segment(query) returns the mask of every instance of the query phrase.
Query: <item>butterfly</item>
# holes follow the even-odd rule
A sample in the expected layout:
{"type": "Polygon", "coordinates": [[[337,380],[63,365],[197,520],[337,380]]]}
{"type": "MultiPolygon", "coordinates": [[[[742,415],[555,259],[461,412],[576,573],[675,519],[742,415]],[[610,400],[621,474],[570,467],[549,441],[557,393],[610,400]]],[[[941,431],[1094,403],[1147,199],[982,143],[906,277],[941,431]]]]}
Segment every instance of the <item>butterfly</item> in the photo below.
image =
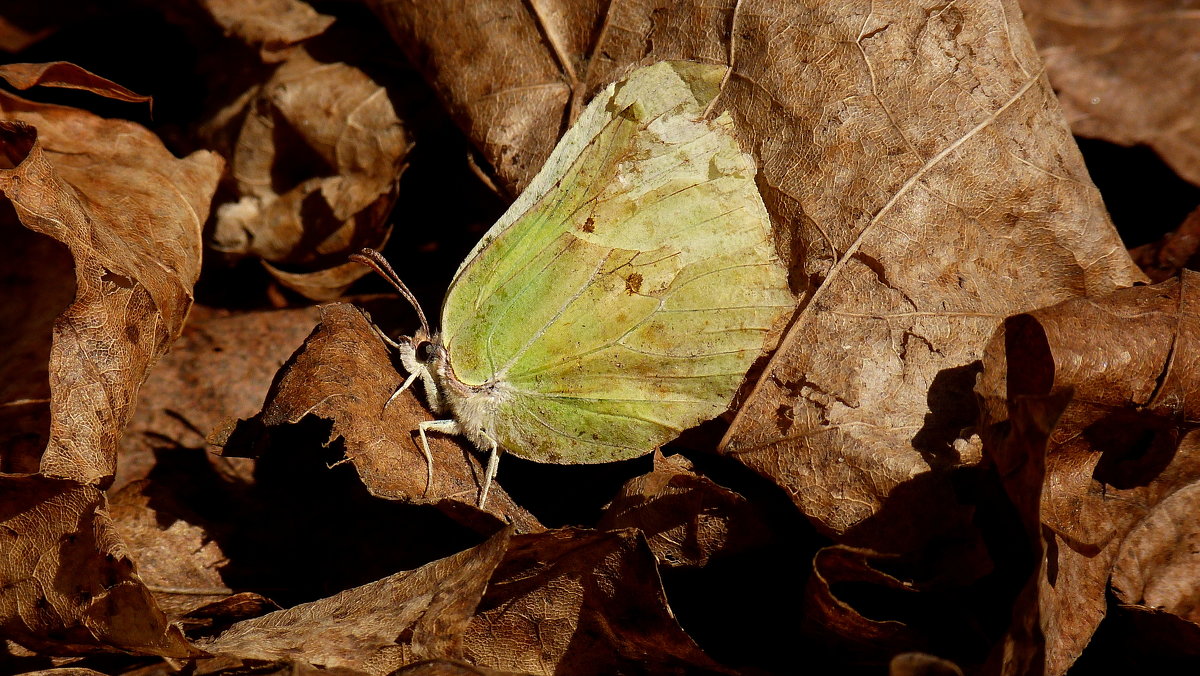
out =
{"type": "Polygon", "coordinates": [[[431,326],[416,299],[381,255],[370,249],[351,257],[382,274],[415,309],[421,326],[411,335],[391,342],[407,375],[396,395],[420,380],[430,409],[443,418],[418,424],[430,487],[434,470],[426,432],[462,435],[489,457],[479,504],[483,507],[502,451],[538,462],[577,464],[615,461],[646,455],[688,428],[724,413],[771,332],[795,307],[785,269],[776,254],[769,217],[756,185],[754,160],[739,148],[729,112],[707,119],[706,109],[720,91],[726,67],[666,60],[637,70],[597,94],[556,146],[541,171],[461,264],[444,298],[439,329],[431,326]]]}

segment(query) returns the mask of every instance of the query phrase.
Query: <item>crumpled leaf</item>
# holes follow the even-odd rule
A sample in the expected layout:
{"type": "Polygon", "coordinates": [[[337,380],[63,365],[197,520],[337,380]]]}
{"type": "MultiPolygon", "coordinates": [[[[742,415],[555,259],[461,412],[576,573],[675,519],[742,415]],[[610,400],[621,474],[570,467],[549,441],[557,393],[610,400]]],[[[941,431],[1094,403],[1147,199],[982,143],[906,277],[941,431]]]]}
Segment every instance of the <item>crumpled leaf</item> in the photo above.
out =
{"type": "Polygon", "coordinates": [[[514,536],[463,638],[464,656],[469,662],[494,669],[541,674],[597,675],[632,672],[655,673],[725,673],[680,629],[665,598],[653,556],[641,534],[634,530],[600,533],[570,527],[536,534],[514,536]]]}
{"type": "Polygon", "coordinates": [[[644,534],[661,567],[704,567],[712,557],[742,550],[769,540],[769,533],[746,498],[694,472],[690,462],[680,455],[665,457],[655,452],[653,471],[627,482],[608,506],[597,525],[602,530],[636,528],[644,534]]]}
{"type": "Polygon", "coordinates": [[[345,453],[372,495],[387,499],[437,506],[455,519],[482,530],[493,530],[499,523],[513,523],[523,532],[542,530],[535,518],[513,501],[495,482],[484,512],[476,507],[483,480],[483,465],[475,452],[443,434],[427,435],[434,460],[433,485],[426,495],[427,466],[415,433],[418,421],[432,419],[410,389],[385,407],[389,399],[404,380],[393,365],[388,350],[361,310],[351,305],[338,303],[321,307],[321,322],[276,379],[257,419],[268,428],[298,422],[309,414],[332,421],[331,438],[345,438],[345,453]]]}
{"type": "MultiPolygon", "coordinates": [[[[1197,343],[1200,333],[1197,274],[1186,271],[1181,278],[1155,285],[1121,290],[1103,297],[1076,299],[1008,319],[988,345],[977,390],[981,399],[985,447],[1028,528],[1038,551],[1037,568],[1017,607],[1006,650],[1004,673],[1063,674],[1082,651],[1106,613],[1106,589],[1120,553],[1177,547],[1176,532],[1155,531],[1154,522],[1170,516],[1200,477],[1200,449],[1196,441],[1196,425],[1200,418],[1192,393],[1198,389],[1197,343]]],[[[1127,569],[1118,578],[1126,595],[1144,593],[1132,576],[1156,579],[1152,557],[1127,569]]],[[[1175,603],[1181,613],[1192,614],[1191,602],[1175,603]]]]}
{"type": "Polygon", "coordinates": [[[793,259],[793,286],[810,298],[730,428],[723,450],[782,486],[822,530],[877,548],[910,548],[954,516],[952,490],[936,471],[978,461],[978,450],[969,441],[954,446],[961,430],[975,420],[969,392],[982,346],[1003,316],[1085,293],[1099,293],[1141,280],[1105,215],[1013,3],[996,0],[971,0],[931,12],[911,3],[680,2],[669,4],[620,2],[579,5],[511,0],[423,5],[377,0],[372,4],[506,184],[520,189],[539,166],[579,100],[636,65],[670,57],[734,64],[712,112],[731,111],[744,148],[756,155],[763,197],[780,235],[781,249],[793,259]],[[502,39],[474,41],[469,56],[458,45],[493,29],[502,39]],[[899,486],[909,495],[881,514],[899,486]]]}
{"type": "Polygon", "coordinates": [[[0,106],[8,120],[0,124],[0,140],[14,168],[0,171],[0,188],[25,226],[64,242],[74,258],[76,285],[75,300],[55,321],[49,371],[51,395],[50,442],[41,459],[41,472],[87,483],[111,480],[119,432],[130,418],[137,390],[149,369],[179,332],[191,303],[191,289],[199,273],[200,231],[221,165],[217,156],[201,151],[181,161],[173,157],[152,134],[136,124],[102,119],[80,110],[31,104],[10,95],[0,95],[0,106]]]}
{"type": "Polygon", "coordinates": [[[73,480],[33,475],[0,475],[0,633],[29,648],[52,654],[77,654],[110,649],[138,654],[183,657],[202,654],[190,646],[177,627],[170,625],[140,580],[124,543],[114,528],[102,493],[96,487],[73,480]]]}
{"type": "Polygon", "coordinates": [[[233,625],[214,640],[199,642],[209,652],[230,654],[242,659],[272,660],[298,655],[316,666],[357,669],[372,674],[386,674],[414,661],[435,658],[457,658],[462,656],[461,637],[498,563],[502,560],[513,531],[505,528],[481,545],[446,558],[310,603],[306,603],[233,625]]]}
{"type": "Polygon", "coordinates": [[[45,86],[85,90],[106,97],[129,102],[147,102],[153,99],[148,96],[143,96],[107,79],[94,74],[72,63],[59,61],[47,63],[17,63],[0,65],[0,77],[13,87],[24,90],[40,85],[45,86]]]}
{"type": "Polygon", "coordinates": [[[369,270],[345,261],[348,255],[364,247],[382,247],[391,229],[386,219],[396,197],[398,182],[411,144],[385,89],[357,68],[344,63],[323,63],[297,47],[267,80],[218,115],[210,135],[222,134],[221,125],[237,125],[236,141],[229,151],[236,198],[217,207],[212,247],[227,254],[260,256],[281,283],[316,300],[331,300],[369,270]]]}
{"type": "Polygon", "coordinates": [[[1026,24],[1046,62],[1046,69],[1074,133],[1126,145],[1149,144],[1181,177],[1200,186],[1200,127],[1196,123],[1195,102],[1200,96],[1200,63],[1194,56],[1200,49],[1200,33],[1195,28],[1196,5],[1192,2],[1121,0],[1094,2],[1083,0],[1020,0],[1026,24]]]}

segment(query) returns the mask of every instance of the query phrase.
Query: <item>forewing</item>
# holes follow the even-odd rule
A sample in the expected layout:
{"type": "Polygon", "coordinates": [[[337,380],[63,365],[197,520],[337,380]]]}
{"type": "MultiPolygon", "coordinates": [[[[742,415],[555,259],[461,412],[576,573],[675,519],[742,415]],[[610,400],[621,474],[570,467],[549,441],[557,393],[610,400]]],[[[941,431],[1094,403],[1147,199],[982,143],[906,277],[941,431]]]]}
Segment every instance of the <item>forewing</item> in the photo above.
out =
{"type": "Polygon", "coordinates": [[[725,68],[667,62],[640,70],[594,99],[518,204],[524,211],[502,218],[460,270],[443,309],[443,334],[456,377],[468,384],[496,383],[507,396],[498,407],[494,432],[508,452],[542,462],[603,462],[645,454],[687,428],[724,411],[752,361],[760,354],[767,331],[794,305],[782,267],[775,257],[768,217],[754,183],[754,165],[732,137],[728,115],[710,121],[702,118],[725,68]]]}

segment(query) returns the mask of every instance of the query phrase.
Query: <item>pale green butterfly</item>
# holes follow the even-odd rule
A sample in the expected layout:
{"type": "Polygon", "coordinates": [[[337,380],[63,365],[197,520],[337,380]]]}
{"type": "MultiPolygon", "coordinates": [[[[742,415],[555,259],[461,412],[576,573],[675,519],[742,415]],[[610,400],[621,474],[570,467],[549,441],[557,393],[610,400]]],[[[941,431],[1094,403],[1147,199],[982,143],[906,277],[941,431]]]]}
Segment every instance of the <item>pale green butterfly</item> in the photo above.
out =
{"type": "Polygon", "coordinates": [[[396,395],[420,378],[432,412],[451,416],[418,424],[431,486],[432,462],[426,431],[463,435],[490,455],[479,503],[484,505],[501,450],[541,463],[598,463],[646,455],[688,428],[725,412],[772,327],[794,306],[785,270],[775,255],[769,217],[756,187],[754,160],[738,148],[729,113],[706,120],[706,108],[718,93],[727,68],[688,62],[662,62],[640,69],[605,89],[589,104],[527,188],[469,254],[451,282],[442,309],[440,333],[431,328],[416,300],[379,253],[369,250],[353,257],[384,275],[416,309],[421,325],[414,335],[392,342],[408,375],[396,395]]]}

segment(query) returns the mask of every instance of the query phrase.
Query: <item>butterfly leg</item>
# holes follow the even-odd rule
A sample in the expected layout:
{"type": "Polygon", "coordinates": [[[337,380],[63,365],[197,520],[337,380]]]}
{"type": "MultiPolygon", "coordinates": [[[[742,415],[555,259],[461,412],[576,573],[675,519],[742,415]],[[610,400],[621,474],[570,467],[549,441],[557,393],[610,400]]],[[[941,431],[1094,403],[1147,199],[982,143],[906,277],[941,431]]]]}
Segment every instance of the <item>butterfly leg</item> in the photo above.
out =
{"type": "Polygon", "coordinates": [[[417,372],[409,375],[403,383],[391,396],[385,404],[384,410],[403,392],[417,379],[418,375],[417,372]]]}
{"type": "Polygon", "coordinates": [[[484,483],[479,502],[479,508],[483,509],[487,498],[490,485],[497,472],[499,454],[497,441],[491,435],[486,432],[481,432],[483,436],[488,442],[490,446],[490,452],[485,477],[484,483]]]}
{"type": "Polygon", "coordinates": [[[426,431],[434,431],[454,435],[461,434],[461,430],[457,421],[452,419],[423,421],[418,424],[418,430],[424,455],[427,462],[427,482],[425,491],[427,495],[432,486],[433,478],[433,458],[428,443],[426,431]]]}

